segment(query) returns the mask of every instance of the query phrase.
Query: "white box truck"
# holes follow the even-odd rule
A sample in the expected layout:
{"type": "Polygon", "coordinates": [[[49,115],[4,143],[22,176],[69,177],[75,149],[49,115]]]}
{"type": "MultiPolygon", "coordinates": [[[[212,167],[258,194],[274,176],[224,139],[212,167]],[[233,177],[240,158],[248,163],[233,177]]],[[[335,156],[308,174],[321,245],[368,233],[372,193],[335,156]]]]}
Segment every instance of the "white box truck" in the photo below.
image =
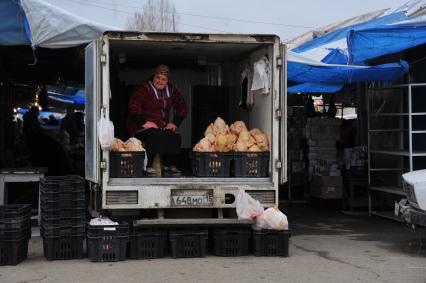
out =
{"type": "MultiPolygon", "coordinates": [[[[107,211],[113,215],[129,215],[139,224],[176,224],[183,223],[224,224],[243,223],[237,219],[235,212],[237,192],[243,190],[259,201],[265,207],[278,206],[278,197],[279,185],[286,182],[287,165],[286,158],[286,48],[276,35],[233,34],[154,33],[137,32],[106,32],[102,37],[89,44],[86,48],[86,88],[85,173],[91,189],[91,205],[94,212],[107,211]],[[126,87],[136,85],[149,77],[157,64],[168,64],[172,69],[171,82],[177,86],[188,104],[189,114],[179,129],[182,139],[182,148],[191,151],[195,141],[194,133],[203,131],[209,124],[199,125],[196,121],[205,108],[197,108],[194,90],[198,86],[211,87],[220,91],[226,88],[226,102],[219,107],[227,107],[227,117],[222,117],[229,123],[238,120],[243,120],[249,128],[259,128],[267,134],[270,144],[270,157],[267,177],[258,178],[212,177],[200,177],[188,176],[177,178],[110,178],[109,152],[101,150],[97,134],[97,122],[103,109],[107,109],[118,117],[122,117],[126,114],[129,94],[126,87]],[[254,103],[250,109],[241,109],[242,95],[242,74],[245,69],[253,70],[253,64],[266,56],[269,61],[269,90],[262,93],[253,93],[254,103]],[[175,201],[178,196],[194,197],[201,196],[209,201],[198,204],[175,201]]],[[[116,133],[123,127],[121,118],[111,118],[115,125],[116,133]]],[[[203,91],[197,94],[197,99],[203,101],[203,91]]],[[[212,95],[207,91],[204,95],[212,95]]]]}

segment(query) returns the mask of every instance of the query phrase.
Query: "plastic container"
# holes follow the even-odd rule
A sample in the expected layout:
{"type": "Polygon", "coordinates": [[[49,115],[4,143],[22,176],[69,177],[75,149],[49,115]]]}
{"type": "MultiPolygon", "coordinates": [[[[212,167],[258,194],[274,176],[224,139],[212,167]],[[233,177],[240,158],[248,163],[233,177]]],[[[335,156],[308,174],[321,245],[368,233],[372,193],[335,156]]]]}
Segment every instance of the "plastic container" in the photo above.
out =
{"type": "Polygon", "coordinates": [[[83,252],[85,235],[76,236],[66,235],[62,235],[64,236],[52,237],[43,239],[43,245],[44,255],[47,260],[57,260],[78,259],[83,258],[84,254],[83,252]]]}
{"type": "Polygon", "coordinates": [[[13,229],[4,230],[0,230],[0,241],[15,241],[24,238],[28,239],[31,238],[31,224],[30,222],[25,226],[23,226],[19,228],[13,229]]]}
{"type": "Polygon", "coordinates": [[[40,200],[40,206],[41,208],[46,210],[63,209],[84,209],[86,206],[85,199],[70,199],[54,200],[50,200],[48,201],[42,198],[40,200]]]}
{"type": "Polygon", "coordinates": [[[44,225],[72,225],[70,226],[77,225],[85,225],[86,223],[86,219],[85,215],[81,216],[71,217],[53,217],[49,216],[41,215],[41,224],[44,225]]]}
{"type": "Polygon", "coordinates": [[[130,234],[129,256],[133,259],[145,259],[160,258],[164,257],[166,252],[167,246],[167,231],[135,231],[130,234]]]}
{"type": "Polygon", "coordinates": [[[55,208],[53,209],[41,207],[41,216],[44,217],[57,217],[62,218],[81,217],[86,216],[86,209],[84,208],[69,208],[65,209],[55,208]]]}
{"type": "Polygon", "coordinates": [[[231,162],[233,157],[233,153],[223,152],[192,152],[191,156],[192,170],[192,175],[199,177],[230,177],[230,170],[231,162]]]}
{"type": "Polygon", "coordinates": [[[29,204],[12,204],[8,205],[0,205],[0,221],[4,220],[8,220],[25,217],[30,217],[31,215],[31,205],[29,204]]]}
{"type": "Polygon", "coordinates": [[[40,228],[40,233],[43,238],[57,237],[66,236],[81,236],[86,234],[86,226],[85,224],[77,225],[67,225],[59,223],[56,225],[48,225],[44,223],[43,222],[40,228]]]}
{"type": "Polygon", "coordinates": [[[129,239],[129,227],[127,223],[123,223],[119,225],[87,225],[87,244],[88,256],[91,261],[98,262],[106,262],[121,261],[126,259],[126,250],[129,239]]]}
{"type": "Polygon", "coordinates": [[[72,190],[54,191],[50,191],[40,188],[40,198],[46,201],[56,201],[72,199],[83,199],[85,198],[85,194],[84,187],[82,189],[76,190],[72,190]]]}
{"type": "Polygon", "coordinates": [[[278,231],[274,230],[265,230],[253,231],[253,252],[255,256],[279,256],[288,257],[289,253],[289,241],[291,234],[291,229],[287,230],[278,231]]]}
{"type": "Polygon", "coordinates": [[[66,176],[52,176],[44,177],[40,178],[39,186],[41,191],[52,193],[60,193],[64,191],[84,191],[84,180],[82,177],[75,175],[68,175],[66,176]]]}
{"type": "Polygon", "coordinates": [[[212,235],[212,245],[213,243],[212,250],[214,255],[221,256],[243,256],[248,255],[249,251],[249,241],[251,234],[251,229],[214,229],[212,235]]]}
{"type": "Polygon", "coordinates": [[[170,242],[171,256],[174,258],[183,258],[200,257],[204,257],[206,254],[208,235],[208,230],[192,231],[188,231],[178,230],[176,231],[170,231],[170,242]]]}
{"type": "Polygon", "coordinates": [[[144,166],[145,152],[141,151],[142,152],[110,152],[109,154],[110,174],[110,178],[134,178],[143,177],[143,170],[144,166]]]}
{"type": "Polygon", "coordinates": [[[0,266],[7,265],[16,265],[21,262],[27,258],[28,250],[28,236],[23,238],[9,241],[3,240],[0,241],[0,266]]]}
{"type": "Polygon", "coordinates": [[[234,152],[234,163],[233,169],[235,177],[268,177],[268,172],[270,156],[270,152],[234,152]]]}

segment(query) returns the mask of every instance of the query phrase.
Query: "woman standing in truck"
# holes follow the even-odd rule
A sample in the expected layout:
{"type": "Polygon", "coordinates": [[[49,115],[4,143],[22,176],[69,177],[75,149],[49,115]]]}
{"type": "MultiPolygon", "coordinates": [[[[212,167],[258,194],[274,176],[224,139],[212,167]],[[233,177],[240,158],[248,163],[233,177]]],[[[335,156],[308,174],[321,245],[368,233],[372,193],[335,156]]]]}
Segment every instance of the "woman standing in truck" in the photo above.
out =
{"type": "Polygon", "coordinates": [[[187,115],[187,106],[184,99],[176,87],[168,83],[169,75],[170,71],[168,66],[164,65],[160,65],[156,67],[154,74],[151,79],[139,85],[133,92],[129,101],[128,108],[127,129],[130,135],[134,136],[144,142],[144,145],[148,155],[148,166],[152,166],[152,162],[155,156],[159,154],[163,156],[164,165],[169,166],[173,165],[176,155],[180,153],[181,137],[177,129],[187,115]],[[174,112],[172,121],[169,120],[170,111],[173,107],[174,112]]]}

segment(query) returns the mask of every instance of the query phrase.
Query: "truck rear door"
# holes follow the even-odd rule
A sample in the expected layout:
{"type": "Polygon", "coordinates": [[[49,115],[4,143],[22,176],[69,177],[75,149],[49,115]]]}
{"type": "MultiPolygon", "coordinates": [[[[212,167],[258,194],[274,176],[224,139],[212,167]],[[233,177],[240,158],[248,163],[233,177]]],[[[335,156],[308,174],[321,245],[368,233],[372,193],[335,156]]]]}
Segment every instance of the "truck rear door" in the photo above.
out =
{"type": "Polygon", "coordinates": [[[86,47],[85,54],[85,135],[85,176],[87,180],[100,184],[100,148],[97,136],[97,124],[99,113],[99,109],[101,94],[101,65],[100,61],[101,47],[100,40],[95,40],[86,47]]]}
{"type": "Polygon", "coordinates": [[[279,146],[280,144],[279,152],[280,156],[281,166],[279,174],[279,180],[281,184],[287,182],[287,52],[285,44],[280,44],[280,51],[282,60],[281,64],[280,73],[280,106],[281,116],[280,123],[279,146]]]}

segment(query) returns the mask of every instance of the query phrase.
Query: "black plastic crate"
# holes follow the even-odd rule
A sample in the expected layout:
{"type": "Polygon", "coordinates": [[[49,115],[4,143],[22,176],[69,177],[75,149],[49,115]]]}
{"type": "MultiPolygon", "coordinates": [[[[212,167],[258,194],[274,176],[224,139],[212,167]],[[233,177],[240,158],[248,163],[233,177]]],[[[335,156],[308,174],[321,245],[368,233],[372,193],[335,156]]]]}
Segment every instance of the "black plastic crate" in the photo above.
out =
{"type": "Polygon", "coordinates": [[[280,231],[272,230],[260,230],[258,231],[253,231],[253,252],[255,256],[279,256],[288,257],[289,253],[289,241],[291,234],[291,230],[284,230],[280,231]]]}
{"type": "Polygon", "coordinates": [[[0,205],[0,221],[2,220],[6,220],[19,219],[23,217],[31,217],[31,205],[29,204],[11,204],[7,205],[0,205]]]}
{"type": "Polygon", "coordinates": [[[75,175],[67,175],[65,176],[52,176],[44,177],[40,178],[39,186],[41,191],[50,192],[50,193],[57,192],[59,193],[63,191],[84,191],[84,180],[82,177],[75,175]]]}
{"type": "Polygon", "coordinates": [[[164,257],[166,252],[167,246],[167,231],[163,230],[153,231],[135,231],[130,234],[129,256],[133,259],[145,259],[160,258],[164,257]]]}
{"type": "Polygon", "coordinates": [[[234,164],[233,171],[235,177],[268,177],[268,172],[270,156],[270,152],[234,152],[234,164]]]}
{"type": "Polygon", "coordinates": [[[0,220],[0,231],[10,231],[19,230],[28,226],[31,225],[31,218],[29,217],[20,217],[22,218],[18,218],[7,220],[0,220]]]}
{"type": "Polygon", "coordinates": [[[29,238],[25,237],[20,239],[8,241],[4,240],[0,240],[0,266],[5,265],[16,265],[21,262],[27,258],[28,250],[28,239],[29,238]]]}
{"type": "Polygon", "coordinates": [[[71,190],[55,191],[51,191],[40,189],[40,199],[42,199],[46,201],[56,201],[60,200],[77,199],[84,199],[85,197],[85,192],[83,187],[83,190],[71,190]]]}
{"type": "Polygon", "coordinates": [[[84,245],[85,235],[75,236],[66,235],[66,236],[53,237],[49,238],[43,238],[43,245],[44,255],[47,260],[57,260],[78,259],[83,258],[84,254],[83,251],[84,245]]]}
{"type": "Polygon", "coordinates": [[[95,237],[87,236],[87,244],[88,256],[90,261],[97,262],[107,262],[122,261],[126,259],[126,253],[127,245],[129,240],[129,236],[96,236],[95,237]]]}
{"type": "Polygon", "coordinates": [[[61,208],[55,208],[53,209],[41,207],[41,216],[44,217],[55,217],[62,218],[81,217],[85,217],[86,215],[86,209],[84,208],[65,208],[59,209],[61,208]]]}
{"type": "Polygon", "coordinates": [[[212,250],[214,255],[221,256],[243,256],[248,255],[249,251],[249,240],[251,236],[251,229],[214,229],[212,233],[212,250]]]}
{"type": "Polygon", "coordinates": [[[77,225],[64,225],[60,223],[56,225],[48,225],[44,223],[41,223],[40,232],[41,236],[44,238],[56,237],[65,236],[78,236],[85,235],[86,233],[86,226],[85,224],[77,225]]]}
{"type": "Polygon", "coordinates": [[[179,230],[175,231],[170,231],[170,244],[171,254],[173,258],[203,257],[206,255],[207,244],[208,236],[208,230],[192,231],[184,231],[179,230]]]}
{"type": "Polygon", "coordinates": [[[41,217],[41,221],[42,225],[85,225],[86,223],[86,218],[84,214],[84,216],[70,217],[53,217],[42,215],[41,217]]]}
{"type": "Polygon", "coordinates": [[[61,209],[82,209],[86,207],[86,203],[84,198],[82,199],[68,199],[54,200],[50,200],[48,201],[42,198],[40,200],[40,206],[41,208],[46,210],[61,209]]]}
{"type": "Polygon", "coordinates": [[[102,236],[100,237],[107,236],[129,236],[129,225],[125,222],[118,225],[93,225],[87,224],[87,235],[93,237],[102,236]]]}
{"type": "Polygon", "coordinates": [[[0,240],[2,241],[4,240],[9,241],[18,240],[23,238],[27,238],[27,239],[31,238],[31,225],[30,221],[27,225],[16,229],[0,230],[0,240]]]}
{"type": "Polygon", "coordinates": [[[192,152],[191,156],[192,170],[192,175],[199,177],[230,177],[230,170],[231,162],[233,157],[233,153],[221,152],[192,152]]]}
{"type": "Polygon", "coordinates": [[[126,178],[139,177],[143,177],[143,170],[144,166],[145,152],[141,151],[142,152],[110,152],[109,154],[110,174],[110,178],[126,178]]]}

